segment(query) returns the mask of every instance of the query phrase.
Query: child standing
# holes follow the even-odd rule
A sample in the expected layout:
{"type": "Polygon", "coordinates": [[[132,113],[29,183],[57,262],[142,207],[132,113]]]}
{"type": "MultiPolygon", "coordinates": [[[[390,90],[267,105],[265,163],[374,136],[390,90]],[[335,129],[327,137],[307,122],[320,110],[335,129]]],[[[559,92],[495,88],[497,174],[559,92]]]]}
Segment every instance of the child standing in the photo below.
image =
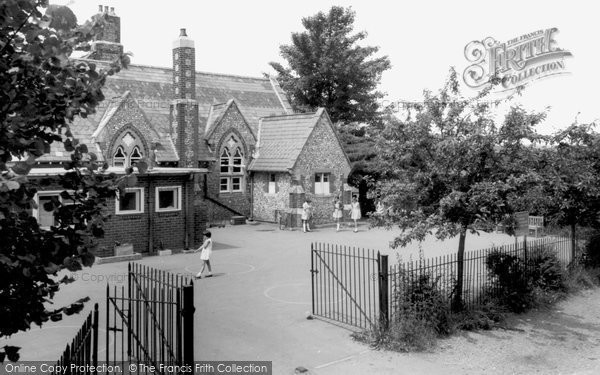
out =
{"type": "Polygon", "coordinates": [[[309,199],[305,199],[305,201],[302,206],[303,209],[301,217],[303,225],[303,232],[309,232],[311,231],[309,223],[310,218],[311,214],[311,207],[309,199]]]}
{"type": "Polygon", "coordinates": [[[206,266],[208,267],[208,273],[207,277],[212,277],[212,272],[210,262],[210,258],[212,251],[212,245],[211,232],[207,230],[204,234],[205,240],[203,244],[197,251],[201,251],[200,259],[204,262],[200,271],[196,276],[197,279],[202,278],[202,274],[206,266]]]}
{"type": "Polygon", "coordinates": [[[358,201],[356,196],[353,196],[351,204],[351,219],[354,220],[355,227],[354,232],[358,232],[358,228],[357,221],[361,218],[361,214],[360,205],[358,201]]]}
{"type": "Polygon", "coordinates": [[[342,218],[342,209],[340,201],[338,197],[336,197],[334,201],[334,206],[333,217],[335,221],[337,226],[336,228],[336,232],[340,230],[340,218],[342,218]]]}

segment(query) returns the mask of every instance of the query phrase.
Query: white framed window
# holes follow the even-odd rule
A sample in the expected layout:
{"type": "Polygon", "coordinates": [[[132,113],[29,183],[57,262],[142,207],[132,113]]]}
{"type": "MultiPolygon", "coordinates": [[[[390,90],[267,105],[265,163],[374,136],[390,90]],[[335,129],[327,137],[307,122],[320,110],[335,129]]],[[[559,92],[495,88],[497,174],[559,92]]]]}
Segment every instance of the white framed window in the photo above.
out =
{"type": "Polygon", "coordinates": [[[177,211],[181,210],[182,200],[182,190],[181,186],[168,186],[164,187],[156,187],[156,204],[155,211],[158,212],[177,211]]]}
{"type": "Polygon", "coordinates": [[[315,194],[320,195],[329,195],[330,193],[330,174],[328,173],[316,173],[315,176],[315,183],[314,190],[315,194]]]}
{"type": "Polygon", "coordinates": [[[59,202],[63,204],[73,204],[73,201],[66,201],[60,196],[62,190],[58,191],[41,191],[37,193],[34,199],[38,207],[32,211],[33,217],[37,219],[39,226],[43,228],[49,228],[58,224],[54,215],[54,210],[47,210],[44,206],[52,201],[59,202]]]}
{"type": "Polygon", "coordinates": [[[115,213],[119,215],[144,213],[144,188],[126,188],[125,194],[121,197],[117,196],[116,203],[115,213]]]}
{"type": "Polygon", "coordinates": [[[231,190],[234,192],[238,192],[242,191],[242,177],[231,177],[231,190]]]}
{"type": "Polygon", "coordinates": [[[269,174],[268,193],[269,194],[276,194],[276,174],[270,173],[272,174],[269,174]]]}
{"type": "Polygon", "coordinates": [[[220,192],[227,192],[230,190],[229,187],[229,178],[225,177],[221,177],[220,180],[220,192]]]}

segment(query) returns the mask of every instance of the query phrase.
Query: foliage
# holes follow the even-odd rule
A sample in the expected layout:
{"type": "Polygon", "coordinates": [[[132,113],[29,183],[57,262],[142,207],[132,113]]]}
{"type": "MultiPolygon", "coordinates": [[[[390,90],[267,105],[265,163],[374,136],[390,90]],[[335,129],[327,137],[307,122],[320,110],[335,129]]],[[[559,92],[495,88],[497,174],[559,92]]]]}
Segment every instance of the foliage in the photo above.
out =
{"type": "Polygon", "coordinates": [[[591,237],[586,245],[585,251],[586,265],[590,267],[596,268],[600,268],[600,233],[598,232],[591,237]]]}
{"type": "Polygon", "coordinates": [[[278,73],[277,80],[289,97],[293,105],[300,109],[313,110],[318,107],[325,107],[334,123],[373,123],[377,121],[379,108],[377,100],[383,97],[383,93],[376,90],[383,72],[392,66],[386,56],[373,58],[379,47],[361,46],[360,42],[368,35],[364,32],[353,33],[355,13],[351,8],[333,6],[328,13],[320,12],[313,16],[301,19],[305,31],[292,34],[292,44],[280,46],[280,53],[287,63],[287,67],[275,62],[269,63],[278,73]]]}
{"type": "MultiPolygon", "coordinates": [[[[40,325],[59,312],[74,313],[79,309],[80,301],[64,309],[48,310],[44,304],[51,300],[62,283],[71,282],[68,278],[57,280],[56,274],[62,269],[76,270],[92,265],[97,244],[96,237],[102,237],[104,217],[102,210],[105,200],[115,192],[114,176],[103,174],[103,167],[96,155],[74,137],[70,127],[75,118],[91,116],[104,97],[101,89],[107,77],[119,71],[129,59],[125,55],[101,71],[93,62],[69,59],[73,51],[89,49],[89,42],[104,25],[104,19],[100,18],[79,27],[69,15],[73,12],[54,8],[44,16],[41,11],[48,6],[48,0],[7,0],[0,4],[0,236],[0,322],[0,337],[29,329],[32,323],[40,325]],[[49,153],[56,144],[60,144],[72,157],[58,181],[33,179],[26,177],[39,158],[49,153]],[[58,199],[53,199],[42,208],[54,212],[56,225],[43,230],[30,212],[37,207],[34,198],[38,188],[58,184],[64,190],[58,199]],[[61,20],[53,22],[51,14],[56,14],[61,20]]],[[[12,352],[5,348],[3,353],[10,359],[15,358],[12,352]]]]}
{"type": "Polygon", "coordinates": [[[513,107],[499,126],[495,122],[491,112],[493,102],[485,101],[490,90],[483,90],[476,97],[466,98],[461,95],[456,73],[452,68],[448,81],[436,96],[426,90],[423,102],[412,105],[406,118],[388,121],[377,143],[382,178],[375,186],[375,195],[380,197],[387,210],[372,223],[389,227],[396,225],[402,230],[392,243],[393,247],[404,246],[414,240],[421,241],[428,235],[435,235],[439,240],[459,236],[457,290],[454,307],[459,311],[462,303],[463,262],[466,232],[492,231],[498,223],[504,223],[511,229],[511,215],[514,211],[509,196],[520,193],[522,169],[519,162],[529,156],[529,150],[523,143],[537,143],[541,138],[532,128],[544,118],[544,113],[529,113],[518,107],[513,107]]]}
{"type": "Polygon", "coordinates": [[[431,348],[435,343],[437,338],[450,334],[453,329],[449,301],[442,287],[439,283],[439,279],[428,273],[416,274],[407,270],[400,268],[398,273],[394,275],[395,284],[392,293],[392,315],[387,329],[380,325],[355,337],[360,340],[368,342],[374,347],[403,352],[414,351],[421,351],[431,348]]]}
{"type": "Polygon", "coordinates": [[[490,272],[490,296],[497,300],[500,305],[505,307],[512,312],[520,313],[541,305],[547,305],[556,301],[557,296],[566,291],[566,276],[557,257],[553,251],[544,248],[532,249],[532,253],[525,258],[497,250],[490,253],[486,259],[486,265],[490,272]]]}

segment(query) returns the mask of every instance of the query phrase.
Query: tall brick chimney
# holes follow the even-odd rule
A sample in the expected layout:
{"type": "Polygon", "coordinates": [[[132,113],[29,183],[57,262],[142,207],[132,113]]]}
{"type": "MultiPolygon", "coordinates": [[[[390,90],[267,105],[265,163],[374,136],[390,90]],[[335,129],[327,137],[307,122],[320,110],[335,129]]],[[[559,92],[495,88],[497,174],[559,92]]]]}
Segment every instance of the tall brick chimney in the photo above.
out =
{"type": "Polygon", "coordinates": [[[172,56],[173,60],[173,78],[172,83],[174,96],[171,105],[171,135],[173,139],[179,155],[179,167],[198,167],[198,160],[197,153],[199,134],[198,113],[198,104],[196,100],[195,85],[195,52],[194,41],[187,36],[186,30],[182,28],[179,36],[173,43],[172,56]]]}
{"type": "Polygon", "coordinates": [[[123,47],[120,41],[120,30],[121,26],[119,17],[115,14],[114,7],[111,7],[99,5],[99,11],[93,18],[98,19],[103,18],[103,29],[94,37],[94,41],[92,43],[90,53],[84,57],[97,60],[112,61],[119,57],[123,51],[123,47]]]}

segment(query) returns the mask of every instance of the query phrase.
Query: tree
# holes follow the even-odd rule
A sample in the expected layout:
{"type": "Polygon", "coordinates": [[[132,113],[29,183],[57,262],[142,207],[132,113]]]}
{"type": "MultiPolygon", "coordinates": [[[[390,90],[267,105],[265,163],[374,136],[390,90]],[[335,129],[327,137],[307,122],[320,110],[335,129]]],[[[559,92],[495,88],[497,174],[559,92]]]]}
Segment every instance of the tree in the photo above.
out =
{"type": "MultiPolygon", "coordinates": [[[[76,116],[84,117],[93,113],[104,97],[101,89],[107,77],[119,71],[129,60],[125,55],[101,71],[91,62],[70,59],[72,51],[88,48],[93,35],[102,29],[105,23],[102,17],[78,27],[70,11],[55,7],[49,10],[48,15],[41,14],[48,5],[48,0],[4,0],[0,5],[0,239],[0,338],[31,328],[31,323],[39,325],[51,318],[59,319],[62,312],[70,314],[82,309],[82,300],[60,309],[50,310],[45,304],[51,300],[61,284],[73,281],[67,277],[59,280],[57,276],[60,269],[77,270],[93,263],[97,237],[102,236],[104,217],[102,209],[107,197],[114,195],[116,189],[114,176],[103,174],[96,155],[73,137],[70,126],[76,116]],[[34,197],[38,187],[53,183],[49,180],[34,181],[27,176],[38,158],[50,152],[51,145],[60,143],[71,155],[71,161],[58,181],[64,189],[61,198],[45,203],[44,209],[54,212],[57,225],[47,230],[42,229],[30,213],[36,205],[34,197]]],[[[18,348],[6,346],[0,351],[0,361],[18,359],[18,348]]]]}
{"type": "Polygon", "coordinates": [[[512,108],[501,126],[496,126],[491,113],[492,103],[482,100],[490,93],[488,88],[472,98],[463,98],[460,93],[456,73],[452,68],[448,81],[436,96],[426,90],[423,103],[413,105],[406,119],[388,122],[378,142],[382,175],[376,189],[385,206],[391,208],[387,213],[377,219],[376,225],[397,226],[402,230],[393,242],[393,247],[404,246],[414,240],[421,241],[432,234],[439,239],[459,236],[457,264],[457,284],[454,292],[453,307],[456,311],[462,308],[463,271],[466,233],[493,230],[498,223],[508,219],[513,211],[508,197],[520,189],[520,175],[525,172],[519,166],[521,160],[527,157],[530,149],[523,144],[540,141],[532,127],[544,119],[544,114],[526,113],[520,108],[512,108]]]}
{"type": "Polygon", "coordinates": [[[546,147],[535,150],[537,155],[529,159],[529,163],[537,161],[531,169],[536,171],[534,177],[529,179],[529,189],[536,192],[542,198],[524,203],[524,209],[543,215],[549,223],[559,226],[565,226],[571,229],[572,249],[574,258],[576,247],[576,226],[600,227],[599,213],[600,209],[600,135],[594,131],[595,124],[581,124],[575,123],[565,129],[560,131],[549,137],[546,147]]]}
{"type": "Polygon", "coordinates": [[[387,56],[373,58],[379,47],[363,47],[358,44],[368,36],[364,31],[353,34],[355,12],[348,8],[333,6],[327,14],[320,12],[313,16],[301,19],[306,31],[292,34],[292,44],[280,46],[280,53],[290,67],[285,67],[279,63],[271,62],[270,64],[278,74],[277,80],[297,108],[313,110],[318,107],[326,108],[333,122],[352,123],[374,123],[380,118],[378,101],[384,94],[376,90],[383,72],[392,66],[387,56]]]}

